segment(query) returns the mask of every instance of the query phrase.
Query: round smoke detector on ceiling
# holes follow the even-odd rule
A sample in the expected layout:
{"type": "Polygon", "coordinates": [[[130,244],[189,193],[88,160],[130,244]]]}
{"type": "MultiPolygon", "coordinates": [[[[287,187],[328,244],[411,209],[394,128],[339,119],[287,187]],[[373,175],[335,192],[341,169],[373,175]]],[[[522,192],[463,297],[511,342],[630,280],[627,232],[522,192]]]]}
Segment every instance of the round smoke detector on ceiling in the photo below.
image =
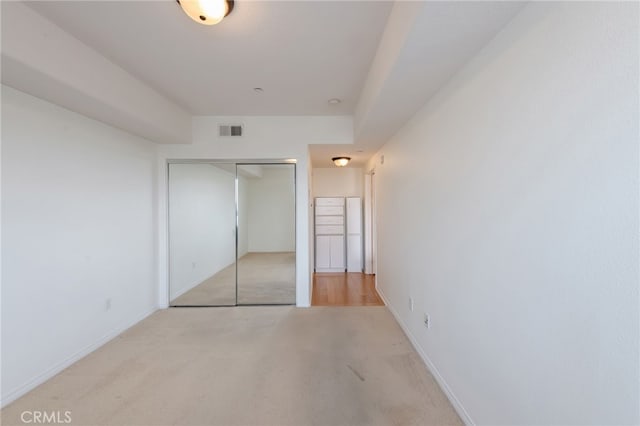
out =
{"type": "Polygon", "coordinates": [[[333,98],[327,101],[331,105],[336,105],[341,103],[341,100],[337,98],[333,98]]]}
{"type": "Polygon", "coordinates": [[[255,87],[254,89],[253,87],[254,92],[258,93],[262,93],[264,92],[263,88],[259,87],[255,87]]]}

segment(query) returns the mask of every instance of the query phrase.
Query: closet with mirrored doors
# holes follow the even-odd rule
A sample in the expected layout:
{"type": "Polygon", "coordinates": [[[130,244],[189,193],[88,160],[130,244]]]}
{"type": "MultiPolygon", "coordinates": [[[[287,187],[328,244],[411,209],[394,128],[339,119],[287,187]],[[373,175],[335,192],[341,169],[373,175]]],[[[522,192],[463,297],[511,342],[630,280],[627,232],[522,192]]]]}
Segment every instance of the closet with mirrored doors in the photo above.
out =
{"type": "Polygon", "coordinates": [[[264,162],[170,161],[168,166],[169,246],[169,298],[171,306],[218,306],[295,304],[295,164],[284,162],[264,162]]]}

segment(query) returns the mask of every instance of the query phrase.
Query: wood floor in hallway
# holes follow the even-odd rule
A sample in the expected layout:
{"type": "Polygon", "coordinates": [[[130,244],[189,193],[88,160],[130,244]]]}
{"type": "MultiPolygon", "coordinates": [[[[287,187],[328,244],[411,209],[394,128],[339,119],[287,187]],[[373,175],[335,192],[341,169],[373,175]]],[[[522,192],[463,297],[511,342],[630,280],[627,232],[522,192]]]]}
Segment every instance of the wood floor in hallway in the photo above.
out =
{"type": "Polygon", "coordinates": [[[367,275],[360,273],[315,273],[313,286],[312,301],[312,306],[384,306],[384,303],[378,294],[375,288],[375,275],[367,275]]]}

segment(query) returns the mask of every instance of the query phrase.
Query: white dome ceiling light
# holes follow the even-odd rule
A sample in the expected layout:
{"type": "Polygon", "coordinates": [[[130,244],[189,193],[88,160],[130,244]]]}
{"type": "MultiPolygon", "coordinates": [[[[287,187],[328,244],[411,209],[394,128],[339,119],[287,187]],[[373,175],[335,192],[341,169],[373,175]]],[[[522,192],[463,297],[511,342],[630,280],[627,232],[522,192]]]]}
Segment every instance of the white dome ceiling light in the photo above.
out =
{"type": "Polygon", "coordinates": [[[176,0],[183,10],[190,18],[199,23],[205,25],[214,25],[222,21],[224,17],[230,14],[234,7],[234,0],[176,0]]]}
{"type": "Polygon", "coordinates": [[[332,160],[336,166],[340,167],[344,167],[348,164],[351,159],[350,157],[342,156],[340,157],[333,157],[332,160]]]}

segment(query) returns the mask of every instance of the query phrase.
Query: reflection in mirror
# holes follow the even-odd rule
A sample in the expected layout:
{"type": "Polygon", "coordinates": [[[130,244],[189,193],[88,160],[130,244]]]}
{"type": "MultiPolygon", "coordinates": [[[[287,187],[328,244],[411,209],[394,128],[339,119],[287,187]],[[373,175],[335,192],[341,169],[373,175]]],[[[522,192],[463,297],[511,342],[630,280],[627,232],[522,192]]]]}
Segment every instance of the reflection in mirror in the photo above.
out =
{"type": "Polygon", "coordinates": [[[295,164],[246,164],[237,166],[238,184],[238,258],[237,262],[238,304],[295,304],[295,164]]]}
{"type": "Polygon", "coordinates": [[[169,164],[169,220],[170,266],[170,305],[175,306],[199,306],[236,305],[235,246],[236,221],[235,190],[235,164],[169,164]]]}

